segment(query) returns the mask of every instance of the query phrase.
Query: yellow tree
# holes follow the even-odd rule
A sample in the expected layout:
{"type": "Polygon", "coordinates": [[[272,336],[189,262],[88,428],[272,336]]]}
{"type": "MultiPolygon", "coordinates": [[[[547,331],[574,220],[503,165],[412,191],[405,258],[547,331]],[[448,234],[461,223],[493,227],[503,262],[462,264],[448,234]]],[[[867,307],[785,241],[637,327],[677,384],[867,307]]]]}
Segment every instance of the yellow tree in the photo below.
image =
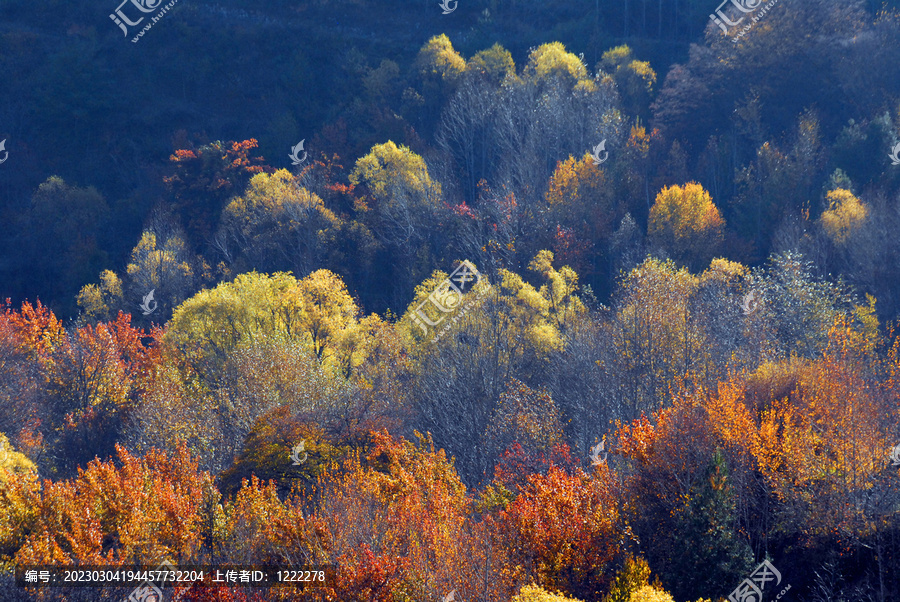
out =
{"type": "Polygon", "coordinates": [[[371,229],[378,233],[382,241],[400,261],[395,265],[389,267],[397,277],[396,288],[411,287],[417,271],[414,259],[428,253],[427,247],[436,243],[429,234],[436,220],[436,214],[441,208],[441,185],[431,179],[424,159],[405,146],[389,142],[373,146],[368,154],[358,159],[349,177],[353,186],[361,186],[374,203],[373,216],[376,222],[371,229]]]}
{"type": "Polygon", "coordinates": [[[578,290],[578,275],[570,266],[564,266],[557,270],[553,267],[554,254],[546,250],[541,250],[528,266],[530,270],[542,276],[546,281],[538,291],[539,295],[545,299],[549,306],[546,314],[549,321],[559,330],[564,332],[565,328],[572,323],[577,315],[583,314],[587,309],[576,294],[578,290]]]}
{"type": "Polygon", "coordinates": [[[649,258],[633,269],[623,281],[618,294],[615,333],[628,400],[633,411],[659,407],[675,380],[685,376],[696,367],[701,358],[703,340],[702,331],[694,326],[690,307],[700,281],[683,268],[677,268],[673,262],[649,258]]]}
{"type": "Polygon", "coordinates": [[[360,351],[359,341],[353,338],[359,327],[359,309],[340,278],[328,270],[319,270],[299,281],[288,273],[277,273],[270,276],[253,272],[239,275],[233,282],[223,283],[211,290],[202,291],[181,305],[175,312],[163,340],[168,349],[175,351],[200,374],[213,380],[230,353],[241,345],[281,337],[302,342],[326,365],[345,366],[358,363],[359,357],[347,357],[360,351]]]}
{"type": "Polygon", "coordinates": [[[600,68],[613,77],[623,98],[624,106],[629,113],[644,115],[648,112],[649,106],[657,79],[657,75],[648,62],[635,60],[630,47],[623,45],[605,51],[601,58],[600,68]]]}
{"type": "Polygon", "coordinates": [[[245,271],[244,266],[259,269],[290,269],[299,274],[307,274],[323,262],[329,247],[342,223],[324,204],[321,198],[300,186],[295,176],[283,168],[273,174],[259,173],[252,178],[244,194],[232,200],[223,212],[222,223],[217,239],[218,248],[232,261],[237,272],[245,271]]]}
{"type": "Polygon", "coordinates": [[[36,509],[40,494],[40,487],[35,466],[26,456],[16,451],[10,446],[8,438],[0,432],[0,566],[5,565],[16,552],[27,536],[34,524],[36,517],[36,509]]]}
{"type": "Polygon", "coordinates": [[[279,307],[287,333],[301,336],[308,342],[316,356],[328,365],[345,368],[347,372],[354,363],[352,355],[360,342],[357,336],[360,326],[358,319],[360,311],[341,278],[328,270],[317,270],[288,290],[280,300],[279,307]]]}
{"type": "Polygon", "coordinates": [[[407,335],[413,357],[423,429],[432,433],[437,443],[452,452],[457,460],[457,467],[464,479],[480,479],[492,472],[494,457],[484,445],[470,445],[472,436],[483,438],[498,399],[511,378],[528,379],[542,369],[553,352],[560,350],[565,342],[565,333],[586,310],[576,293],[577,277],[571,269],[563,267],[558,270],[552,267],[553,254],[543,250],[532,263],[531,268],[543,277],[544,283],[539,289],[525,281],[520,275],[506,270],[499,270],[499,283],[489,284],[486,278],[467,292],[450,314],[428,309],[433,300],[432,294],[447,277],[439,271],[416,290],[416,296],[401,321],[401,328],[407,335]],[[418,311],[431,311],[431,319],[437,324],[430,331],[416,325],[414,317],[418,311]],[[444,332],[439,341],[435,341],[436,332],[444,332]]]}
{"type": "Polygon", "coordinates": [[[710,195],[700,184],[692,182],[682,186],[674,185],[663,189],[657,196],[649,215],[648,233],[652,241],[667,250],[678,260],[696,270],[707,264],[720,247],[723,240],[725,222],[710,195]]]}
{"type": "Polygon", "coordinates": [[[590,155],[586,153],[579,161],[570,156],[566,161],[558,163],[549,183],[545,198],[549,207],[551,224],[572,231],[576,239],[574,252],[560,258],[580,268],[584,277],[583,267],[588,258],[580,256],[579,248],[591,249],[591,255],[597,254],[611,234],[613,223],[618,223],[622,219],[621,211],[614,199],[604,170],[595,166],[590,155]]]}
{"type": "Polygon", "coordinates": [[[487,78],[494,83],[499,84],[505,80],[507,76],[515,76],[516,70],[514,61],[510,52],[497,43],[489,49],[480,51],[471,58],[466,66],[466,74],[474,73],[487,78]]]}
{"type": "Polygon", "coordinates": [[[279,310],[283,297],[297,284],[297,280],[288,273],[277,273],[270,276],[251,272],[237,276],[233,282],[225,282],[210,290],[203,290],[181,304],[174,312],[163,340],[165,348],[175,353],[180,361],[189,366],[194,373],[213,382],[230,353],[242,343],[250,342],[286,331],[279,310]]]}
{"type": "Polygon", "coordinates": [[[527,585],[522,587],[518,594],[513,598],[512,602],[580,602],[579,600],[552,593],[547,591],[542,588],[535,585],[527,585]]]}
{"type": "MultiPolygon", "coordinates": [[[[131,255],[131,259],[126,268],[132,300],[131,311],[136,311],[141,299],[154,290],[154,299],[158,301],[161,311],[151,318],[163,322],[169,313],[196,290],[198,258],[190,253],[181,233],[172,233],[167,236],[159,236],[151,230],[145,230],[131,255]]],[[[156,307],[148,302],[146,307],[156,307]]]]}
{"type": "Polygon", "coordinates": [[[416,60],[416,65],[422,73],[431,76],[436,76],[442,80],[453,83],[466,70],[466,61],[453,47],[451,41],[444,33],[431,38],[421,49],[416,60]]]}
{"type": "Polygon", "coordinates": [[[76,299],[78,305],[84,313],[84,315],[89,321],[110,320],[117,309],[123,308],[123,292],[121,279],[111,270],[104,270],[100,275],[100,284],[86,284],[79,293],[76,299]]]}
{"type": "Polygon", "coordinates": [[[842,189],[836,189],[827,193],[826,199],[829,203],[829,207],[820,218],[821,224],[831,240],[836,245],[844,245],[852,235],[856,231],[864,224],[868,214],[868,207],[863,203],[848,190],[842,189]]]}
{"type": "Polygon", "coordinates": [[[338,275],[321,269],[298,281],[289,274],[262,275],[254,272],[240,275],[234,281],[194,295],[177,309],[162,340],[166,360],[153,389],[138,410],[138,427],[129,430],[129,440],[142,450],[154,446],[170,448],[178,438],[184,438],[207,466],[222,468],[231,463],[257,418],[280,405],[322,421],[339,421],[340,429],[353,430],[375,417],[389,413],[387,405],[399,412],[404,394],[391,379],[406,369],[394,328],[375,315],[360,319],[359,309],[338,275]],[[376,385],[385,387],[376,393],[376,385]]]}
{"type": "Polygon", "coordinates": [[[575,54],[568,52],[561,42],[544,43],[530,52],[528,61],[524,69],[524,76],[536,82],[541,82],[553,78],[561,78],[572,86],[583,80],[589,79],[587,70],[582,61],[575,54]]]}
{"type": "Polygon", "coordinates": [[[398,195],[407,194],[414,197],[413,201],[420,203],[433,204],[437,202],[440,191],[440,185],[432,181],[424,160],[405,146],[397,146],[392,140],[386,143],[375,145],[368,154],[358,159],[349,179],[354,186],[365,185],[368,191],[377,203],[388,204],[399,201],[398,195]]]}

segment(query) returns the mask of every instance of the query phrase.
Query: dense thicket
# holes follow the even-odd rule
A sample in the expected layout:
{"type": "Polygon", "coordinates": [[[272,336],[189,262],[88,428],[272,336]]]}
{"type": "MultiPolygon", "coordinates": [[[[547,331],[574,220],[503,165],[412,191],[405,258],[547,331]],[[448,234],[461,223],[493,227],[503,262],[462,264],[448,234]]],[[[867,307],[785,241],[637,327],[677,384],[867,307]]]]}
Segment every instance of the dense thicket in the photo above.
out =
{"type": "MultiPolygon", "coordinates": [[[[254,8],[184,1],[136,45],[118,38],[102,6],[1,6],[0,76],[10,89],[0,112],[10,158],[0,168],[0,362],[0,599],[30,596],[8,585],[15,564],[243,563],[338,564],[337,579],[305,596],[324,602],[426,602],[457,592],[458,599],[503,602],[722,600],[767,559],[781,572],[788,600],[900,600],[900,343],[893,328],[900,309],[900,165],[891,164],[900,140],[900,15],[859,2],[780,0],[744,33],[724,32],[707,19],[714,7],[692,0],[597,2],[473,1],[442,17],[434,2],[273,2],[254,8]],[[294,166],[287,153],[302,139],[306,159],[294,166]]],[[[248,591],[194,587],[184,600],[261,599],[248,591]]],[[[122,599],[128,591],[55,591],[40,599],[122,599]]]]}

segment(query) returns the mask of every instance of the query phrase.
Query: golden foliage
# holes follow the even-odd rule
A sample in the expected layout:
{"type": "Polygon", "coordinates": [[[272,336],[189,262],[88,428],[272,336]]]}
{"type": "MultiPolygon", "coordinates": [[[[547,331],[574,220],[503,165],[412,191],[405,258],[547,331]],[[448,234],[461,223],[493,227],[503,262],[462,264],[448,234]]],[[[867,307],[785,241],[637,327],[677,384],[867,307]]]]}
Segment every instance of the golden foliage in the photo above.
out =
{"type": "Polygon", "coordinates": [[[833,242],[838,245],[845,244],[851,235],[863,225],[868,215],[868,207],[863,203],[848,190],[842,189],[836,189],[827,193],[826,198],[829,203],[829,207],[821,216],[820,220],[823,227],[833,242]]]}
{"type": "Polygon", "coordinates": [[[566,51],[565,47],[561,42],[544,43],[530,52],[529,58],[524,70],[525,75],[537,81],[542,81],[552,77],[561,77],[574,85],[588,77],[587,70],[578,56],[566,51]]]}
{"type": "Polygon", "coordinates": [[[422,48],[419,52],[416,63],[421,72],[438,76],[443,80],[454,81],[466,70],[466,62],[460,54],[455,51],[449,39],[444,33],[431,38],[422,48]]]}
{"type": "Polygon", "coordinates": [[[663,189],[657,196],[650,212],[648,231],[649,235],[668,247],[674,252],[685,257],[692,255],[691,249],[700,246],[706,251],[708,247],[714,246],[721,240],[725,223],[718,209],[714,204],[710,195],[700,184],[692,182],[682,186],[674,185],[663,189]]]}
{"type": "Polygon", "coordinates": [[[629,602],[674,602],[673,597],[665,591],[646,584],[632,593],[629,602]]]}
{"type": "Polygon", "coordinates": [[[512,602],[580,602],[579,600],[552,593],[547,591],[536,585],[527,585],[522,587],[518,594],[513,598],[512,602]]]}

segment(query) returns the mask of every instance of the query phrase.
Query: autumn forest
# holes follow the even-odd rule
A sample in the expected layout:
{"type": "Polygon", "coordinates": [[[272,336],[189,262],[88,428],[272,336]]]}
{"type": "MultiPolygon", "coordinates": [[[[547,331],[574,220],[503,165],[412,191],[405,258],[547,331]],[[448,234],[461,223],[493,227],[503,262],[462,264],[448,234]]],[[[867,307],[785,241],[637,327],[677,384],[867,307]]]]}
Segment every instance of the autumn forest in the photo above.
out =
{"type": "Polygon", "coordinates": [[[900,3],[853,0],[531,0],[266,0],[83,2],[0,0],[0,601],[263,602],[899,602],[900,587],[900,3]],[[24,568],[155,567],[328,567],[327,580],[262,587],[201,581],[171,585],[22,583],[24,568]]]}

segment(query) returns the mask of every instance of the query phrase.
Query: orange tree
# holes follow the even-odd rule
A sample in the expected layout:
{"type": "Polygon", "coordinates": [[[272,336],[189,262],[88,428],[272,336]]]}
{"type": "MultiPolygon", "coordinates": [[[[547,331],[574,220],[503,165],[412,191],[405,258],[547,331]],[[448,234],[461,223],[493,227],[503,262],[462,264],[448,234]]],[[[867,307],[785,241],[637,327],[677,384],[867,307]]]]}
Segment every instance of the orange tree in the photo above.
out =
{"type": "Polygon", "coordinates": [[[78,328],[54,346],[45,364],[46,376],[46,405],[44,431],[54,468],[64,475],[74,474],[75,467],[99,456],[106,456],[112,453],[124,423],[150,385],[158,355],[157,347],[144,344],[145,331],[131,327],[129,315],[120,312],[116,321],[78,328]]]}
{"type": "Polygon", "coordinates": [[[622,524],[617,501],[618,489],[614,474],[604,465],[597,467],[593,478],[578,467],[569,472],[552,465],[546,474],[531,474],[515,499],[497,517],[498,525],[504,535],[510,554],[529,573],[524,577],[532,579],[545,589],[560,591],[579,599],[599,600],[610,585],[613,562],[620,553],[622,540],[628,535],[622,524]]]}
{"type": "Polygon", "coordinates": [[[264,484],[251,479],[225,509],[226,521],[218,536],[223,553],[236,560],[246,558],[340,565],[335,582],[308,592],[314,601],[374,602],[441,597],[454,588],[462,598],[503,602],[512,596],[512,573],[486,523],[474,523],[469,516],[470,506],[466,491],[443,451],[435,451],[430,441],[422,436],[417,444],[395,439],[383,431],[371,433],[368,442],[339,465],[336,461],[324,470],[315,486],[305,491],[298,489],[283,503],[279,501],[275,483],[264,484]]]}
{"type": "MultiPolygon", "coordinates": [[[[645,416],[626,425],[618,425],[614,446],[624,458],[623,473],[627,513],[651,565],[667,587],[680,599],[701,595],[713,597],[727,595],[729,583],[739,582],[753,561],[748,539],[738,532],[737,490],[732,478],[730,465],[742,468],[734,459],[735,453],[718,439],[717,421],[728,421],[715,414],[718,410],[707,407],[706,400],[717,396],[701,389],[678,394],[671,406],[655,414],[655,424],[645,416]]],[[[743,414],[730,405],[725,409],[731,420],[738,420],[743,414]]],[[[744,474],[737,469],[739,484],[744,482],[744,474]]]]}
{"type": "Polygon", "coordinates": [[[183,563],[198,560],[205,545],[211,542],[211,527],[219,499],[209,474],[197,471],[197,465],[182,446],[172,457],[154,450],[142,458],[132,456],[126,449],[116,446],[120,462],[94,460],[73,480],[54,482],[44,481],[42,491],[33,493],[34,514],[25,539],[14,557],[17,564],[95,564],[100,565],[151,564],[167,558],[183,563]]]}

